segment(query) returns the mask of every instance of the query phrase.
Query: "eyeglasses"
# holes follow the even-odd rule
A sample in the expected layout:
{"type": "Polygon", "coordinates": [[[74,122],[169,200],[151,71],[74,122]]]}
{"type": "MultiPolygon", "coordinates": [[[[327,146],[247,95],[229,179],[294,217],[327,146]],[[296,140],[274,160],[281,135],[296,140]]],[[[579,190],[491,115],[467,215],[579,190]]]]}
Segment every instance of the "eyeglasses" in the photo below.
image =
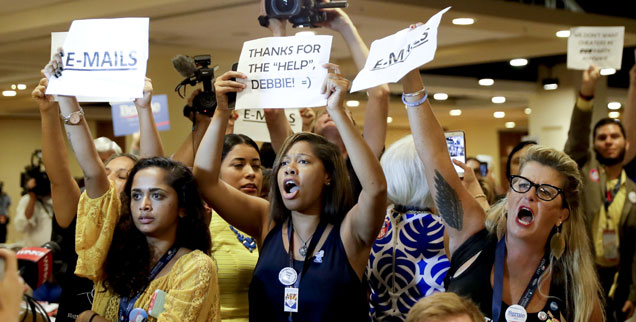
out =
{"type": "Polygon", "coordinates": [[[513,191],[520,193],[524,193],[529,191],[532,187],[536,188],[535,192],[537,197],[542,200],[546,201],[550,201],[556,198],[558,195],[563,193],[563,190],[557,187],[547,184],[537,184],[522,176],[512,175],[511,177],[510,186],[513,191]]]}

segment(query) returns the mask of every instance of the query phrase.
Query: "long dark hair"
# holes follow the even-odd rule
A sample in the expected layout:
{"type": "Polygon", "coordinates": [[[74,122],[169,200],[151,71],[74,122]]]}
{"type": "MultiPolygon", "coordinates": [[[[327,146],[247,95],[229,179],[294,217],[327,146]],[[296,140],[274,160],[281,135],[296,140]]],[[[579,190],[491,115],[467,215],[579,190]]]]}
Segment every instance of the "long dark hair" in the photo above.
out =
{"type": "Polygon", "coordinates": [[[291,216],[291,211],[285,207],[282,198],[277,181],[278,173],[281,168],[281,160],[292,146],[298,142],[305,141],[311,145],[313,154],[317,156],[322,162],[326,172],[330,175],[331,179],[330,184],[323,187],[322,198],[321,217],[327,220],[328,223],[337,224],[341,222],[346,214],[354,204],[351,190],[351,186],[344,160],[338,147],[321,136],[311,133],[301,132],[287,138],[283,144],[274,163],[270,180],[270,215],[272,220],[277,224],[281,224],[291,216]]]}
{"type": "Polygon", "coordinates": [[[131,170],[121,195],[121,214],[115,229],[112,242],[108,253],[105,265],[105,286],[121,296],[132,296],[146,287],[150,282],[148,278],[152,269],[151,263],[155,250],[148,243],[145,235],[134,225],[130,207],[132,183],[135,176],[142,169],[156,167],[166,171],[165,180],[177,193],[178,199],[178,207],[185,210],[185,216],[178,219],[176,238],[176,246],[194,250],[199,250],[209,255],[211,247],[211,240],[207,223],[205,208],[199,194],[198,186],[191,171],[182,163],[161,157],[154,157],[139,160],[131,170]]]}

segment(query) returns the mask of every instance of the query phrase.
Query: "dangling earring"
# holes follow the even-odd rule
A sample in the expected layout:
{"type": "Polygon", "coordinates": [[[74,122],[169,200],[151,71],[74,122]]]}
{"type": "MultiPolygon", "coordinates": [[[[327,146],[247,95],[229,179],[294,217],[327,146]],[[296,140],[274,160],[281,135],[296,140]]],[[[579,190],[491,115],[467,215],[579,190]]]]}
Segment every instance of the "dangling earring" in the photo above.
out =
{"type": "Polygon", "coordinates": [[[565,248],[565,241],[563,236],[561,233],[561,229],[562,223],[561,223],[557,226],[556,227],[556,231],[553,235],[550,240],[550,248],[553,255],[557,260],[560,259],[564,252],[565,248]]]}

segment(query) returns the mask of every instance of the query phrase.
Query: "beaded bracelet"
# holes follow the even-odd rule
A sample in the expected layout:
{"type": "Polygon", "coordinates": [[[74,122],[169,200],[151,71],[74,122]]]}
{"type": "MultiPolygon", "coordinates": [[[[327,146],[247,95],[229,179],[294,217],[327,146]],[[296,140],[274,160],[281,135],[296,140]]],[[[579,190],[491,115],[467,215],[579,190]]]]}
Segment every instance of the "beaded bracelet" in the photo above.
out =
{"type": "Polygon", "coordinates": [[[416,107],[421,105],[427,100],[428,94],[425,88],[422,89],[414,93],[403,93],[402,96],[402,101],[405,105],[407,108],[412,107],[416,107]],[[406,99],[408,97],[414,97],[421,94],[422,92],[425,94],[421,99],[415,102],[407,102],[406,99]]]}

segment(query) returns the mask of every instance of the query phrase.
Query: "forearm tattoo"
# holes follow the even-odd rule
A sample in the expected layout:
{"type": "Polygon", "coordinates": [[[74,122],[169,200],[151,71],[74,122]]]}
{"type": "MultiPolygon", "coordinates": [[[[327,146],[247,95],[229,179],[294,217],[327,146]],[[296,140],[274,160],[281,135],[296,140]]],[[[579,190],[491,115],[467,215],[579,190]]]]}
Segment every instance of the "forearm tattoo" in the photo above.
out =
{"type": "Polygon", "coordinates": [[[463,227],[463,209],[457,193],[443,177],[439,171],[435,169],[435,188],[436,190],[435,201],[440,215],[447,225],[456,230],[461,231],[463,227]]]}

